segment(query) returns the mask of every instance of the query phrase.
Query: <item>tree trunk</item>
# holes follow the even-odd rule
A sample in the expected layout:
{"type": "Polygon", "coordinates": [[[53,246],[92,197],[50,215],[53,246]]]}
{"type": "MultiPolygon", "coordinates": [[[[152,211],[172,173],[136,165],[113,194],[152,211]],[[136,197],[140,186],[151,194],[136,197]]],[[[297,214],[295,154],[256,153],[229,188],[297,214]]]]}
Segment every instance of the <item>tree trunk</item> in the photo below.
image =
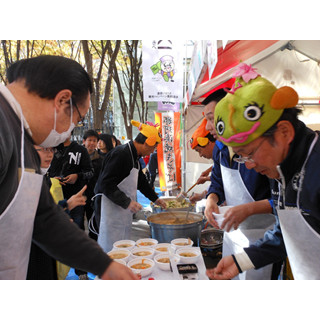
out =
{"type": "MultiPolygon", "coordinates": [[[[93,52],[100,57],[100,61],[97,73],[98,74],[94,75],[93,64],[93,57],[91,53],[89,48],[89,44],[87,40],[81,40],[88,72],[92,80],[93,84],[93,92],[91,96],[91,100],[93,120],[93,126],[96,130],[101,131],[103,130],[103,124],[105,117],[106,112],[108,108],[110,99],[112,78],[113,69],[116,67],[115,63],[120,47],[121,41],[116,41],[115,48],[116,49],[112,50],[112,44],[110,40],[108,40],[105,42],[101,40],[100,42],[95,44],[93,40],[90,43],[96,52],[93,52]],[[108,70],[105,85],[103,90],[102,88],[103,68],[107,66],[108,70]],[[106,65],[106,58],[107,54],[110,58],[108,65],[106,65]],[[101,50],[102,51],[97,47],[101,46],[101,50]]],[[[111,134],[111,125],[108,118],[107,126],[111,134]]]]}

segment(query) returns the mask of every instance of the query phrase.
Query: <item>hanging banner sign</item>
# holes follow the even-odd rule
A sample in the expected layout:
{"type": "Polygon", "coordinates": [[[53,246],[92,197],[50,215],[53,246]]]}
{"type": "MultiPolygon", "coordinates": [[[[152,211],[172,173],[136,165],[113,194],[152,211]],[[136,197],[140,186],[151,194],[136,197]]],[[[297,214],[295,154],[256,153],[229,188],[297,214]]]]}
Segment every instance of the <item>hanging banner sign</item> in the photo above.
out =
{"type": "Polygon", "coordinates": [[[143,46],[142,59],[144,101],[158,101],[183,102],[183,78],[184,74],[183,61],[183,42],[175,40],[146,40],[142,42],[143,46]]]}
{"type": "Polygon", "coordinates": [[[164,101],[162,102],[158,102],[158,111],[168,111],[179,112],[180,108],[180,103],[168,102],[164,102],[164,101]]]}
{"type": "Polygon", "coordinates": [[[163,140],[161,144],[159,144],[157,148],[158,160],[158,165],[159,177],[160,189],[163,191],[167,191],[175,189],[181,187],[181,161],[180,138],[181,134],[180,123],[180,113],[176,112],[169,112],[165,113],[155,113],[155,123],[159,123],[160,125],[163,140]]]}

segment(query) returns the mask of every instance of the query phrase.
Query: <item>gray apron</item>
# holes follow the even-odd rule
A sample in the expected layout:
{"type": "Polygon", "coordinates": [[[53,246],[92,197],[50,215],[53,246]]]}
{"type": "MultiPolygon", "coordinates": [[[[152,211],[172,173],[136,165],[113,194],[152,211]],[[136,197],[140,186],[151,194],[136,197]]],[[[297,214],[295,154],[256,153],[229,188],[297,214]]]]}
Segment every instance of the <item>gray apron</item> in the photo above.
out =
{"type": "MultiPolygon", "coordinates": [[[[224,232],[223,247],[223,256],[226,256],[243,252],[243,248],[249,246],[262,238],[267,230],[272,229],[275,222],[275,217],[271,214],[259,214],[251,216],[241,223],[238,229],[230,232],[224,232]]],[[[241,177],[239,169],[237,170],[225,167],[226,166],[221,165],[221,171],[226,201],[226,205],[233,206],[253,202],[254,200],[247,189],[241,177]]],[[[272,264],[256,270],[254,269],[243,272],[233,279],[248,280],[264,280],[262,279],[271,280],[272,264]]]]}
{"type": "Polygon", "coordinates": [[[11,202],[0,217],[0,279],[25,280],[27,273],[32,237],[35,216],[39,200],[41,188],[43,180],[43,176],[35,173],[26,172],[24,168],[24,135],[23,116],[20,105],[19,107],[21,114],[21,178],[15,195],[11,202]]]}
{"type": "MultiPolygon", "coordinates": [[[[101,217],[99,230],[99,234],[97,242],[102,248],[106,253],[112,250],[114,242],[119,240],[130,239],[131,235],[132,225],[132,219],[133,213],[128,209],[124,209],[113,202],[104,195],[102,193],[101,204],[101,217]]],[[[130,198],[130,200],[136,201],[138,179],[139,169],[133,167],[127,177],[116,186],[130,198]]],[[[128,144],[130,149],[131,154],[133,163],[134,167],[134,161],[131,149],[130,144],[128,144]]]]}
{"type": "Polygon", "coordinates": [[[288,208],[284,209],[277,209],[282,233],[291,269],[295,280],[320,280],[320,235],[315,231],[312,228],[303,217],[299,207],[299,199],[303,182],[305,166],[313,148],[318,138],[317,134],[311,146],[306,160],[301,171],[301,177],[297,197],[297,208],[291,209],[288,208]]]}

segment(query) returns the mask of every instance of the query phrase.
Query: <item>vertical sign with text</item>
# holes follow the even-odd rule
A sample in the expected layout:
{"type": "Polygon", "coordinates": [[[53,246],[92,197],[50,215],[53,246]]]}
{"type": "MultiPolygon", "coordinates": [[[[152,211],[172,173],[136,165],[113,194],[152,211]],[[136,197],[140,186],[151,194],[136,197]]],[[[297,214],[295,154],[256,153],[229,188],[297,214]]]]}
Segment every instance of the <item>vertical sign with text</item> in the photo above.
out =
{"type": "Polygon", "coordinates": [[[160,187],[162,191],[170,190],[178,188],[181,186],[181,161],[180,138],[181,133],[180,126],[180,113],[176,112],[169,112],[165,113],[156,113],[155,118],[155,122],[161,124],[162,142],[158,147],[158,163],[159,177],[160,187]]]}

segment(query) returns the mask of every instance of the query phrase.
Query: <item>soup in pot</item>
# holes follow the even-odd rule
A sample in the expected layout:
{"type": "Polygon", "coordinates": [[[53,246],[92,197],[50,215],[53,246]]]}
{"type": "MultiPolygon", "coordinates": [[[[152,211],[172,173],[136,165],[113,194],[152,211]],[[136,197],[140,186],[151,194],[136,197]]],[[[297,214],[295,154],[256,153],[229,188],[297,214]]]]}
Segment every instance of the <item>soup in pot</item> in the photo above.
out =
{"type": "Polygon", "coordinates": [[[196,214],[189,213],[188,218],[187,220],[187,213],[185,212],[179,212],[175,211],[177,212],[164,212],[157,214],[151,215],[148,219],[149,222],[157,224],[166,225],[176,225],[191,224],[197,222],[203,221],[203,217],[196,214]]]}

